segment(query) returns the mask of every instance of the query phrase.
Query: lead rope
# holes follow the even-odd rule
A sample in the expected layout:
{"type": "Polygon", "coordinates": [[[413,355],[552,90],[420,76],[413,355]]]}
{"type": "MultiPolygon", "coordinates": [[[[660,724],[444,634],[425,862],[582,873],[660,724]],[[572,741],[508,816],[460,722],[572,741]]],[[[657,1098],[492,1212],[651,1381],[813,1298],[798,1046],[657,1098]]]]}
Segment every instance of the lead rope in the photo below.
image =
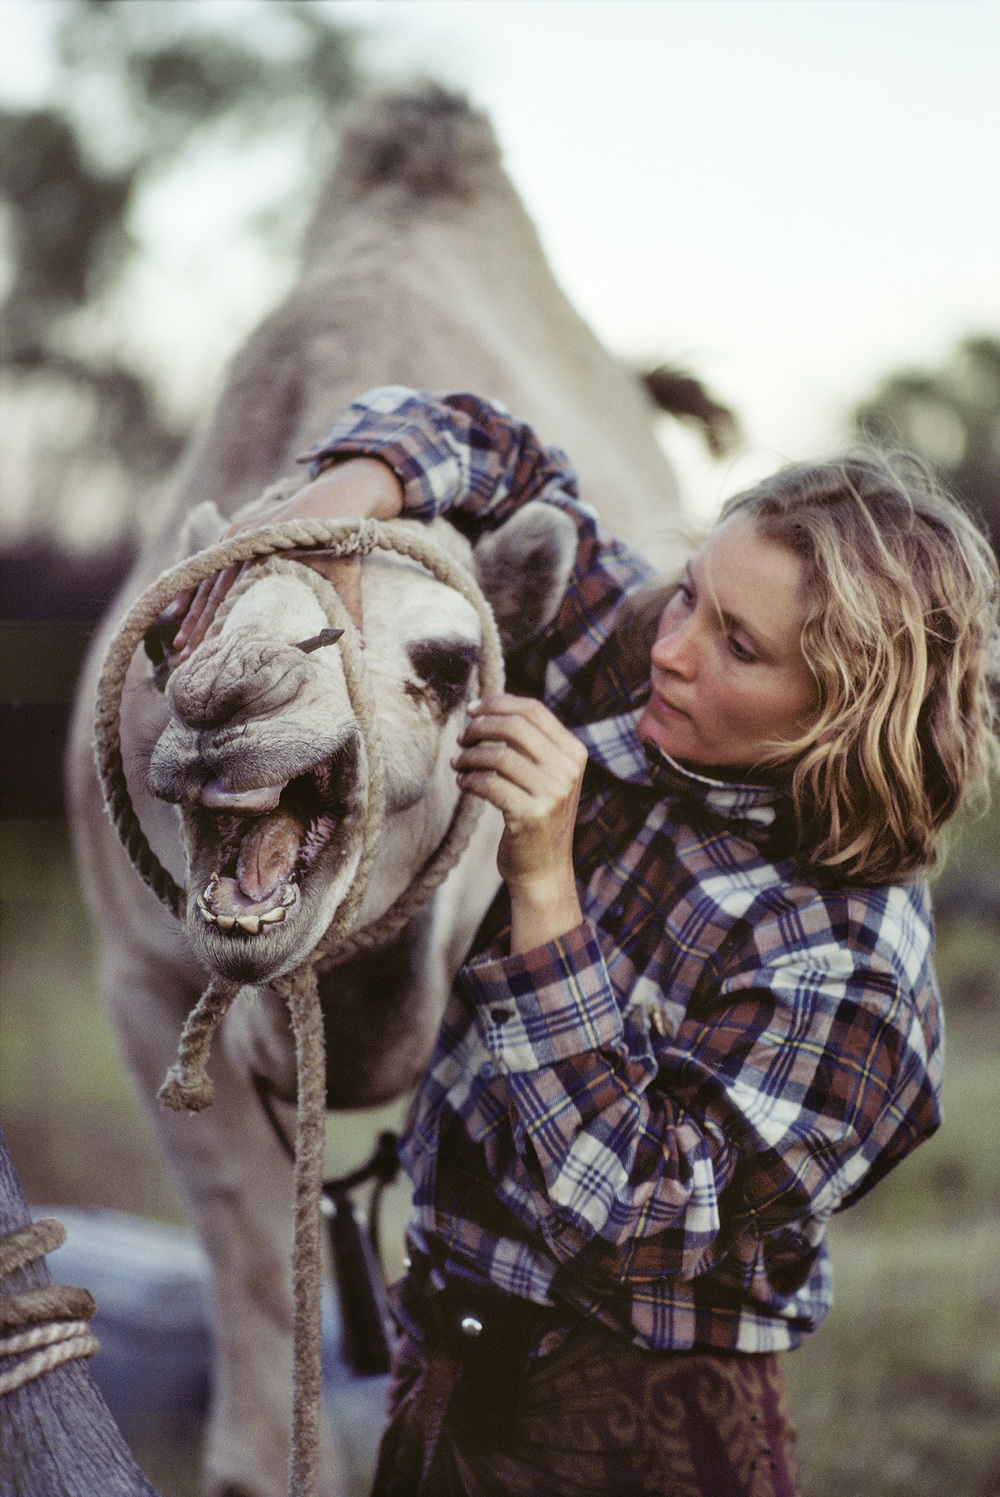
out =
{"type": "MultiPolygon", "coordinates": [[[[381,1248],[381,1202],[384,1191],[399,1175],[398,1136],[389,1130],[380,1132],[375,1150],[364,1164],[343,1176],[323,1178],[321,1212],[325,1217],[341,1312],[341,1354],[346,1364],[358,1374],[368,1376],[386,1374],[392,1362],[388,1329],[394,1316],[386,1294],[384,1265],[381,1248]],[[368,1182],[373,1182],[365,1225],[358,1220],[352,1192],[368,1182]]],[[[296,1151],[276,1111],[274,1090],[263,1076],[253,1073],[251,1078],[263,1111],[283,1151],[292,1162],[296,1151]]]]}
{"type": "MultiPolygon", "coordinates": [[[[478,611],[482,633],[479,693],[490,695],[503,689],[503,654],[490,607],[471,574],[410,523],[301,519],[231,537],[163,573],[131,607],[109,647],[99,682],[95,715],[95,757],[109,815],[128,854],[145,882],[178,919],[183,920],[189,896],[157,859],[142,830],[128,790],[121,753],[120,708],[126,677],[136,648],[164,608],[179,595],[234,563],[274,556],[268,567],[293,569],[315,590],[333,626],[346,630],[340,642],[349,698],[358,720],[368,767],[368,803],[363,824],[358,829],[362,852],[351,890],[310,956],[293,972],[272,980],[270,987],[286,1001],[295,1041],[298,1091],[294,1183],[294,1376],[289,1497],[316,1497],[320,1394],[320,1210],[326,1093],[324,1032],[316,969],[337,964],[357,952],[387,941],[413,917],[459,860],[481,811],[481,802],[464,792],[443,841],[408,888],[380,918],[362,929],[355,928],[376,856],[384,808],[380,754],[357,634],[334,588],[308,566],[280,558],[280,552],[313,548],[335,555],[366,555],[379,548],[406,556],[459,593],[478,611]]],[[[176,1110],[198,1111],[211,1104],[214,1090],[206,1069],[212,1037],[241,986],[216,974],[184,1024],[176,1059],[159,1093],[162,1102],[176,1110]]],[[[235,600],[229,595],[209,631],[217,631],[235,600]]],[[[252,576],[236,584],[232,593],[256,580],[252,576]]]]}

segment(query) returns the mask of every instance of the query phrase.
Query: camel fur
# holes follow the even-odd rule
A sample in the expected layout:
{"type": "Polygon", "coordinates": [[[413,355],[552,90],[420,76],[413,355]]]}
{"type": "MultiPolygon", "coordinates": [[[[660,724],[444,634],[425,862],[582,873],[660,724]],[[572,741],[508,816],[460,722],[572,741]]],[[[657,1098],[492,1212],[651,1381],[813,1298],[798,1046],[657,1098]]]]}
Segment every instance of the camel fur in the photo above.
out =
{"type": "MultiPolygon", "coordinates": [[[[261,566],[189,660],[162,687],[140,651],[130,669],[122,702],[122,751],[131,796],[154,852],[176,880],[204,897],[215,924],[190,903],[185,924],[174,921],[137,877],[104,814],[91,754],[93,698],[100,661],[125,609],[166,566],[211,542],[236,512],[295,471],[295,461],[354,397],[382,384],[469,391],[498,400],[574,457],[583,496],[613,532],[650,544],[676,519],[676,486],[653,434],[653,408],[639,381],[603,349],[554,284],[534,230],[504,172],[489,124],[460,99],[432,90],[368,99],[344,130],[341,157],[307,234],[299,283],[238,353],[217,406],[180,466],[170,507],[96,639],[77,704],[67,772],[78,860],[98,935],[101,979],[129,1066],[211,1262],[216,1370],[204,1459],[209,1497],[280,1497],[286,1485],[291,1337],[291,1168],[258,1105],[248,1078],[256,1072],[291,1102],[296,1072],[287,1015],[266,983],[305,952],[351,882],[337,855],[337,828],[358,792],[363,758],[336,648],[304,653],[295,646],[329,623],[316,589],[289,563],[261,566]],[[215,1105],[195,1118],[163,1111],[154,1103],[184,1020],[214,969],[245,984],[212,1061],[215,1105]],[[268,915],[255,930],[220,930],[219,919],[268,915]],[[232,796],[248,796],[243,817],[232,796]]],[[[365,666],[374,681],[387,790],[385,834],[361,919],[385,910],[443,836],[458,795],[449,763],[477,677],[478,619],[464,600],[409,561],[375,554],[361,563],[365,666]]],[[[451,980],[499,883],[494,864],[499,818],[489,813],[442,889],[390,945],[332,967],[321,976],[329,1106],[354,1108],[398,1095],[413,1085],[427,1061],[451,980]]],[[[434,522],[442,545],[478,573],[509,649],[548,623],[568,574],[567,539],[540,506],[495,534],[478,560],[447,521],[434,522]]],[[[322,1497],[342,1494],[346,1476],[335,1438],[324,1437],[322,1497]]]]}

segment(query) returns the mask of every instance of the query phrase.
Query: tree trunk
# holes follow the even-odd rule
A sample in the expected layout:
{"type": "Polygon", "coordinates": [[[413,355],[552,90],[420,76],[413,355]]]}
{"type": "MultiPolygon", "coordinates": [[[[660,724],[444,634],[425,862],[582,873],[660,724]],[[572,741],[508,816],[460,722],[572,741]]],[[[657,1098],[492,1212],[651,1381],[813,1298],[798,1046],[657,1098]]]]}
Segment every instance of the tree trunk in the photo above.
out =
{"type": "MultiPolygon", "coordinates": [[[[157,1497],[156,1491],[141,1472],[115,1424],[85,1360],[78,1359],[56,1367],[0,1398],[0,1497],[157,1497]]],[[[29,1211],[2,1130],[0,1130],[0,1235],[6,1235],[30,1223],[29,1211]]],[[[43,1257],[0,1281],[0,1293],[7,1295],[53,1283],[43,1257]]]]}

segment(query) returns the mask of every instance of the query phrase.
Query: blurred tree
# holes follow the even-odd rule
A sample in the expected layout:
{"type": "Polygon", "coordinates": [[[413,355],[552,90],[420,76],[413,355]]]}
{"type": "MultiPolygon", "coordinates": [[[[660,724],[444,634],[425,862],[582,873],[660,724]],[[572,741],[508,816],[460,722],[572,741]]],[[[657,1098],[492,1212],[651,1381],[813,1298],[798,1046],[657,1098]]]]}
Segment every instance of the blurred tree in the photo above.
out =
{"type": "MultiPolygon", "coordinates": [[[[313,161],[330,150],[335,111],[357,84],[353,36],[306,0],[256,0],[237,29],[209,5],[179,4],[171,0],[63,0],[63,19],[58,31],[59,74],[51,101],[36,109],[0,109],[0,201],[5,211],[9,288],[3,304],[0,355],[9,397],[22,406],[33,389],[51,402],[54,383],[65,408],[70,390],[74,453],[85,447],[89,462],[122,465],[137,484],[162,476],[176,458],[185,434],[163,416],[153,375],[114,350],[78,334],[82,314],[104,309],[139,247],[129,227],[139,201],[149,186],[195,155],[210,135],[223,132],[234,151],[279,128],[301,157],[313,161]]],[[[21,508],[52,523],[60,467],[40,453],[36,470],[40,504],[21,508]]],[[[303,179],[289,171],[289,192],[303,179]]],[[[249,229],[265,235],[268,225],[258,222],[249,229]]],[[[78,474],[69,474],[65,482],[77,487],[78,474]]],[[[288,203],[273,204],[278,219],[288,203]]]]}
{"type": "Polygon", "coordinates": [[[0,108],[0,222],[5,295],[0,314],[0,398],[3,404],[3,526],[0,535],[4,679],[0,686],[0,731],[6,752],[0,811],[4,817],[55,816],[62,811],[61,758],[74,670],[90,632],[134,554],[137,528],[186,440],[185,418],[166,414],[164,373],[128,329],[128,277],[149,247],[141,241],[142,206],[171,173],[195,173],[206,158],[220,178],[253,160],[253,149],[277,136],[282,151],[282,176],[262,212],[260,202],[240,222],[241,240],[254,235],[272,255],[289,255],[310,187],[331,150],[337,110],[357,86],[353,36],[309,0],[249,0],[240,11],[191,0],[58,0],[57,74],[49,95],[32,108],[0,108]]]}
{"type": "MultiPolygon", "coordinates": [[[[883,448],[904,447],[921,455],[939,475],[949,490],[962,500],[988,527],[995,552],[1000,556],[1000,340],[984,334],[963,339],[939,370],[905,370],[889,375],[871,398],[858,405],[853,414],[855,434],[883,448]]],[[[953,836],[949,859],[935,879],[934,898],[938,922],[962,922],[970,952],[978,940],[994,951],[1000,919],[1000,864],[998,835],[1000,808],[995,804],[988,818],[964,821],[953,836]]],[[[949,985],[952,1005],[978,1003],[976,982],[955,980],[949,985]]]]}
{"type": "Polygon", "coordinates": [[[995,550],[1000,554],[1000,339],[983,335],[965,338],[942,367],[933,371],[906,370],[889,375],[871,398],[860,404],[853,413],[854,428],[859,437],[883,447],[901,446],[919,453],[940,475],[949,489],[977,513],[989,530],[995,550]]]}

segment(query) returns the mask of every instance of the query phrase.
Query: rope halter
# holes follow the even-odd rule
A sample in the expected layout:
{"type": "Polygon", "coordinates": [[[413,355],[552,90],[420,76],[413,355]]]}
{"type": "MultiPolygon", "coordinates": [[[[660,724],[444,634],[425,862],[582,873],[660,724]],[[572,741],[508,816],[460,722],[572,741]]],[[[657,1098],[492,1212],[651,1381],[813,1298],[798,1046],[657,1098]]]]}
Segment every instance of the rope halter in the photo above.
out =
{"type": "MultiPolygon", "coordinates": [[[[172,600],[232,564],[273,557],[272,569],[291,569],[314,590],[333,627],[345,631],[339,642],[350,704],[357,720],[368,771],[366,807],[358,822],[359,861],[351,888],[309,957],[294,970],[269,984],[287,1003],[295,1042],[298,1085],[293,1270],[295,1301],[295,1343],[290,1494],[312,1497],[316,1490],[320,1387],[320,1204],[326,1095],[324,1030],[317,983],[317,965],[329,966],[390,939],[416,914],[462,855],[483,807],[480,799],[463,792],[443,841],[388,911],[360,930],[356,924],[376,858],[384,813],[382,758],[364,659],[356,629],[334,588],[312,568],[280,553],[313,548],[335,556],[366,556],[378,549],[407,557],[465,598],[477,612],[481,626],[480,695],[491,695],[503,690],[503,660],[491,609],[471,573],[411,522],[301,519],[236,535],[206,549],[163,573],[131,606],[110,645],[99,680],[95,718],[95,757],[108,811],[123,845],[144,881],[178,920],[184,918],[188,894],[159,862],[143,831],[128,791],[121,750],[121,699],[132,659],[147,630],[172,600]]],[[[216,974],[184,1025],[176,1061],[159,1092],[162,1102],[177,1110],[198,1111],[212,1102],[213,1089],[206,1067],[213,1035],[241,986],[216,974]]],[[[205,637],[214,637],[238,594],[256,579],[252,573],[235,584],[205,637]]]]}

